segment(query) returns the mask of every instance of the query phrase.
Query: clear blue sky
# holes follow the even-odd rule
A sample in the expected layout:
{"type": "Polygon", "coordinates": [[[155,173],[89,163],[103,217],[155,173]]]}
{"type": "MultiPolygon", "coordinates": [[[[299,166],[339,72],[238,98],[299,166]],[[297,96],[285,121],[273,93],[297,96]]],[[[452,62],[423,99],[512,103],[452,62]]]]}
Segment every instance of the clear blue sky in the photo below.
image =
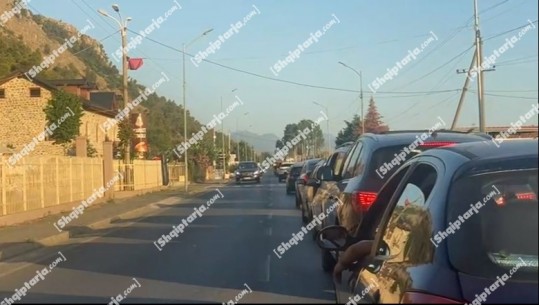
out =
{"type": "MultiPolygon", "coordinates": [[[[461,89],[466,75],[456,73],[456,69],[467,68],[472,60],[473,48],[462,54],[474,41],[472,0],[338,1],[302,0],[297,1],[243,0],[220,1],[198,0],[176,0],[183,6],[147,37],[177,49],[209,28],[215,29],[208,36],[191,45],[187,52],[193,54],[203,50],[221,34],[252,11],[254,4],[260,11],[239,32],[224,42],[218,51],[206,59],[234,68],[273,78],[318,86],[355,90],[359,89],[359,76],[337,63],[342,61],[362,72],[365,106],[371,95],[367,84],[382,76],[411,50],[421,45],[434,32],[437,37],[416,59],[402,68],[396,78],[384,84],[374,96],[379,110],[391,129],[430,128],[440,115],[450,126],[460,94],[455,92],[404,94],[397,92],[425,92],[461,89]],[[268,68],[334,18],[333,13],[341,22],[334,25],[293,63],[288,65],[275,77],[268,68]]],[[[187,59],[187,107],[199,121],[205,123],[220,111],[220,96],[226,105],[233,103],[233,94],[237,94],[246,104],[233,112],[225,122],[225,129],[236,130],[236,118],[241,117],[239,129],[260,133],[274,133],[281,137],[284,125],[304,119],[317,119],[321,108],[312,104],[314,100],[329,107],[330,131],[335,135],[360,108],[358,93],[305,87],[270,80],[203,63],[197,68],[187,59]]],[[[503,125],[515,121],[537,102],[537,62],[538,28],[529,31],[510,49],[500,56],[495,71],[485,73],[487,125],[503,125]]],[[[129,75],[148,87],[158,80],[162,71],[172,79],[156,91],[181,104],[181,54],[145,39],[136,49],[130,51],[130,57],[146,57],[143,67],[129,75]]],[[[116,31],[119,27],[113,21],[98,14],[96,10],[101,7],[111,12],[112,1],[70,0],[58,5],[59,1],[32,1],[29,8],[35,12],[67,22],[81,28],[85,26],[89,17],[97,26],[87,34],[99,40],[116,31]]],[[[482,35],[485,39],[537,20],[538,3],[534,0],[479,0],[479,5],[482,35]]],[[[169,0],[149,1],[118,0],[122,15],[134,18],[128,27],[137,32],[151,24],[151,20],[164,15],[175,3],[169,0]]],[[[478,124],[477,95],[471,92],[465,102],[459,125],[478,124]]],[[[484,41],[484,55],[490,55],[518,30],[484,41]]],[[[120,43],[120,34],[102,41],[110,58],[120,43]]],[[[471,89],[476,90],[475,81],[471,89]]]]}

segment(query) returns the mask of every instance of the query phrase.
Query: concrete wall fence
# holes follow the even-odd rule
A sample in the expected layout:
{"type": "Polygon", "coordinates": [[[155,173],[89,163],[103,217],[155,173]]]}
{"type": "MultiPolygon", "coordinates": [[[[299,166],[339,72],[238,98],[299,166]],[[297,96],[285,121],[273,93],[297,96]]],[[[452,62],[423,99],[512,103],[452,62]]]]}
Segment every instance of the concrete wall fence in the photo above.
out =
{"type": "MultiPolygon", "coordinates": [[[[4,216],[33,211],[43,210],[69,203],[80,202],[88,198],[99,188],[108,186],[105,176],[117,175],[113,173],[105,174],[104,160],[100,158],[70,157],[64,156],[27,156],[12,167],[7,163],[8,157],[0,157],[0,216],[4,216]]],[[[162,186],[161,160],[134,160],[133,164],[127,166],[133,172],[134,190],[141,190],[157,188],[162,186]]],[[[119,171],[124,175],[126,166],[119,160],[113,160],[113,171],[119,171]]],[[[119,191],[126,190],[122,187],[123,181],[118,181],[110,190],[119,191]]]]}

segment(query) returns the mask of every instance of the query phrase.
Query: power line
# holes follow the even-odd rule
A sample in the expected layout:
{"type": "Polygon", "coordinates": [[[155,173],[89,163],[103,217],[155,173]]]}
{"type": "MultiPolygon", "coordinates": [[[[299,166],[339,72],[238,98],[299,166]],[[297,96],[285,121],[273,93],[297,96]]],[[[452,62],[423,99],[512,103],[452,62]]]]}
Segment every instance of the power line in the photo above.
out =
{"type": "MultiPolygon", "coordinates": [[[[524,25],[510,30],[508,30],[504,32],[497,34],[496,34],[485,39],[483,39],[483,42],[506,34],[524,28],[531,25],[528,23],[524,25]]],[[[531,23],[536,23],[539,21],[537,20],[536,20],[531,23]]]]}
{"type": "MultiPolygon", "coordinates": [[[[359,93],[359,90],[346,89],[331,87],[314,85],[279,79],[240,69],[229,66],[216,62],[205,59],[202,59],[202,61],[218,66],[222,68],[241,73],[265,79],[283,83],[312,88],[329,90],[346,92],[359,93]]],[[[442,90],[434,92],[427,91],[403,92],[377,91],[377,93],[382,94],[408,94],[431,93],[440,93],[452,91],[455,89],[450,90],[442,90]]],[[[183,51],[174,47],[168,45],[160,42],[148,37],[144,38],[164,47],[183,54],[183,51]]],[[[185,52],[185,56],[194,57],[196,56],[185,52]]],[[[128,29],[128,31],[138,35],[140,34],[128,29]]]]}
{"type": "MultiPolygon", "coordinates": [[[[532,100],[536,100],[539,98],[537,97],[531,97],[515,96],[509,95],[493,94],[489,94],[485,93],[484,95],[491,96],[507,98],[519,99],[532,100]]],[[[469,90],[470,92],[475,93],[477,91],[469,90]]]]}
{"type": "MultiPolygon", "coordinates": [[[[98,41],[98,42],[102,42],[107,39],[111,37],[121,31],[119,30],[118,30],[115,32],[110,34],[103,38],[99,40],[98,41]]],[[[95,46],[90,46],[86,48],[77,52],[73,53],[72,54],[72,55],[76,55],[85,51],[89,49],[95,48],[93,47],[95,46]]]]}
{"type": "Polygon", "coordinates": [[[473,45],[470,46],[470,47],[456,55],[441,65],[433,69],[433,70],[426,74],[412,81],[407,83],[404,85],[402,86],[408,86],[413,84],[431,75],[439,70],[466,53],[475,46],[473,45]]]}

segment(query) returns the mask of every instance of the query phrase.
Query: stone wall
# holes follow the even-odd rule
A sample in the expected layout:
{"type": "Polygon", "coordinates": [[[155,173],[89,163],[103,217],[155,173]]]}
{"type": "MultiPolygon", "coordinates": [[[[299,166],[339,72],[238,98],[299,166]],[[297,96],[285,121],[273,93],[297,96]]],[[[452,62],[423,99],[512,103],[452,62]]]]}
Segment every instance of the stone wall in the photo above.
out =
{"type": "MultiPolygon", "coordinates": [[[[0,142],[9,145],[13,145],[16,151],[19,152],[38,135],[43,132],[48,125],[43,111],[52,95],[50,91],[31,82],[24,77],[14,78],[7,82],[0,85],[0,88],[5,90],[5,98],[0,99],[0,142]],[[30,88],[41,88],[41,97],[30,97],[30,88]]],[[[43,155],[64,155],[63,148],[58,145],[53,145],[52,141],[47,140],[40,142],[30,154],[30,156],[43,155]]]]}
{"type": "MultiPolygon", "coordinates": [[[[0,89],[5,89],[5,98],[0,98],[0,143],[7,145],[13,145],[16,152],[19,152],[48,126],[45,115],[43,110],[52,96],[52,92],[31,82],[24,77],[14,78],[0,85],[0,89]],[[39,88],[41,89],[41,97],[30,97],[30,88],[39,88]]],[[[97,150],[99,158],[103,155],[103,147],[102,143],[105,139],[105,135],[108,134],[110,140],[117,141],[117,127],[112,128],[106,133],[98,126],[102,125],[109,117],[88,111],[84,111],[81,120],[81,124],[79,134],[87,137],[92,145],[97,150]]],[[[49,155],[65,155],[62,146],[53,144],[53,141],[46,139],[35,146],[36,147],[28,156],[49,155]]]]}

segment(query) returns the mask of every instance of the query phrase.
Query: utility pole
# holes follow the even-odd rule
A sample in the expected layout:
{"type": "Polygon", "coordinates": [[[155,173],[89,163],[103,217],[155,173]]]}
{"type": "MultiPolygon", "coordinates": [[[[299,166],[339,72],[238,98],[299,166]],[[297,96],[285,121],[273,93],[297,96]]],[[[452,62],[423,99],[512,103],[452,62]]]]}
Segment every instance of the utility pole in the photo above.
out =
{"type": "MultiPolygon", "coordinates": [[[[186,78],[185,55],[186,47],[185,42],[182,46],[182,90],[183,108],[184,134],[184,141],[186,142],[188,141],[187,134],[187,121],[186,98],[186,78]]],[[[188,190],[188,152],[187,154],[188,149],[184,149],[184,186],[186,193],[188,190]]]]}
{"type": "Polygon", "coordinates": [[[479,131],[484,133],[486,129],[485,122],[485,110],[484,87],[484,81],[483,72],[495,71],[495,66],[488,69],[482,69],[482,39],[480,33],[479,23],[478,6],[477,0],[474,0],[474,11],[475,47],[476,47],[472,61],[472,62],[468,70],[457,70],[457,74],[467,73],[467,77],[461,94],[453,122],[451,128],[453,131],[455,128],[461,111],[465,96],[468,90],[468,86],[470,81],[470,78],[476,75],[477,79],[479,118],[479,131]],[[471,73],[474,69],[476,73],[471,73]]]}
{"type": "Polygon", "coordinates": [[[458,119],[459,118],[464,99],[467,91],[470,80],[470,72],[473,68],[475,66],[477,53],[474,53],[474,55],[468,71],[464,70],[457,70],[457,74],[465,73],[469,74],[467,75],[459,101],[455,115],[452,123],[451,130],[455,130],[458,119]]]}
{"type": "MultiPolygon", "coordinates": [[[[129,17],[124,20],[121,15],[119,7],[116,3],[112,5],[113,10],[117,13],[120,19],[119,20],[111,16],[105,11],[102,9],[97,10],[102,15],[110,18],[116,21],[120,27],[122,48],[122,71],[123,83],[122,87],[123,91],[123,110],[129,102],[128,95],[128,75],[127,36],[127,23],[133,19],[129,17]]],[[[125,182],[125,190],[130,190],[132,181],[131,176],[131,171],[132,167],[130,166],[131,162],[130,152],[131,146],[131,140],[129,137],[126,141],[126,145],[124,149],[125,182]]],[[[131,122],[129,117],[122,122],[122,123],[126,125],[126,128],[131,128],[131,122]]]]}
{"type": "MultiPolygon", "coordinates": [[[[223,179],[225,179],[226,165],[225,158],[225,144],[224,125],[224,121],[221,125],[222,141],[222,153],[223,171],[223,179]]],[[[223,102],[222,95],[220,99],[221,105],[221,114],[223,111],[223,102]]]]}
{"type": "Polygon", "coordinates": [[[480,33],[479,23],[478,6],[477,0],[474,0],[475,33],[476,39],[476,63],[478,79],[477,85],[478,91],[479,117],[479,126],[480,132],[485,132],[485,126],[484,97],[483,84],[482,57],[482,41],[480,33]]]}
{"type": "MultiPolygon", "coordinates": [[[[360,96],[361,110],[362,134],[366,133],[365,132],[365,127],[364,108],[363,94],[362,77],[362,72],[360,69],[359,73],[360,85],[360,96]]],[[[328,137],[329,139],[329,134],[328,137]]],[[[327,152],[330,153],[332,152],[327,152]]]]}

